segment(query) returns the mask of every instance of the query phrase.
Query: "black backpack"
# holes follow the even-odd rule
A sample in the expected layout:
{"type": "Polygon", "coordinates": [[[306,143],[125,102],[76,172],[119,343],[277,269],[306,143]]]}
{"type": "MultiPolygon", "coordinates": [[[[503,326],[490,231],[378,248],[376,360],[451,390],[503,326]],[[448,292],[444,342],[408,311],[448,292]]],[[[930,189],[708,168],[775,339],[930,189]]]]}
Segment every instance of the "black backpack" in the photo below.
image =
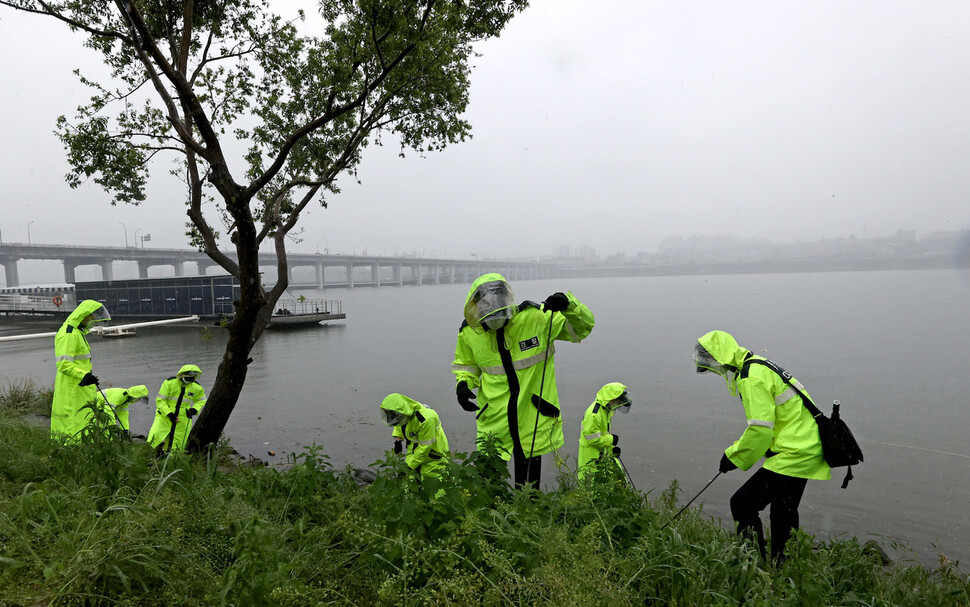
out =
{"type": "MultiPolygon", "coordinates": [[[[751,363],[761,364],[768,367],[777,373],[783,380],[800,397],[803,404],[817,423],[823,453],[823,457],[828,465],[833,468],[847,466],[848,470],[841,487],[846,488],[849,481],[853,478],[851,466],[863,462],[863,454],[856,440],[847,425],[840,417],[840,401],[834,399],[831,417],[826,417],[814,404],[808,396],[792,383],[792,375],[772,361],[765,359],[758,359],[752,358],[744,362],[746,366],[751,363]]],[[[747,374],[742,371],[743,376],[747,374]]]]}

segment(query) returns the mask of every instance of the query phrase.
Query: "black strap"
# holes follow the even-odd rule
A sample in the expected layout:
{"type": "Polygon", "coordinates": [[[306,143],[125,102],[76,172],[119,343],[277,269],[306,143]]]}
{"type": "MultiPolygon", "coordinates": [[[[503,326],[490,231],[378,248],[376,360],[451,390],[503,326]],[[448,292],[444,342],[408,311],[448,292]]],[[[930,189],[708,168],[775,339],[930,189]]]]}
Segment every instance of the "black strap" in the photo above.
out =
{"type": "Polygon", "coordinates": [[[768,367],[778,374],[787,385],[792,388],[801,399],[802,403],[809,411],[813,418],[816,419],[823,414],[814,404],[808,396],[792,383],[792,376],[786,371],[774,362],[767,359],[751,358],[745,362],[742,372],[745,376],[747,368],[751,363],[756,363],[768,367]]]}

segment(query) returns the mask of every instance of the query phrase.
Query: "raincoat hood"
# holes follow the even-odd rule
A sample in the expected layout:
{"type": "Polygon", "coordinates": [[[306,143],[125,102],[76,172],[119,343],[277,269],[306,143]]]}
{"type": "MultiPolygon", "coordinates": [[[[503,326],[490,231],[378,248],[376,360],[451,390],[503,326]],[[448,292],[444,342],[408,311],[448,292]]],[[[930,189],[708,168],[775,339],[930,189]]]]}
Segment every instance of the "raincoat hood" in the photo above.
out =
{"type": "Polygon", "coordinates": [[[110,320],[110,315],[101,303],[97,301],[88,299],[81,302],[78,305],[71,313],[65,322],[70,325],[80,329],[85,332],[89,331],[90,325],[82,329],[81,324],[87,316],[99,311],[103,308],[103,313],[101,318],[96,318],[91,322],[102,322],[110,320]]]}
{"type": "Polygon", "coordinates": [[[620,396],[627,391],[627,386],[618,382],[612,382],[603,386],[597,393],[595,401],[605,407],[607,406],[609,402],[620,396]]]}
{"type": "Polygon", "coordinates": [[[412,399],[405,395],[398,393],[389,394],[382,402],[381,408],[386,410],[393,411],[406,415],[410,417],[414,412],[423,407],[421,403],[412,399]]]}
{"type": "Polygon", "coordinates": [[[147,400],[149,396],[149,391],[146,385],[136,385],[138,386],[133,386],[125,390],[124,392],[129,402],[133,402],[143,400],[147,400]]]}
{"type": "Polygon", "coordinates": [[[482,319],[501,310],[507,310],[507,317],[511,318],[517,311],[513,291],[503,275],[496,273],[489,273],[481,276],[474,281],[467,295],[464,310],[464,317],[469,326],[479,331],[482,327],[482,319]],[[492,289],[482,286],[488,283],[493,283],[492,289]]]}
{"type": "Polygon", "coordinates": [[[187,373],[193,373],[199,375],[203,374],[202,373],[201,369],[197,366],[193,364],[186,364],[181,367],[177,374],[177,378],[187,373]]]}
{"type": "MultiPolygon", "coordinates": [[[[743,365],[745,358],[751,353],[746,349],[740,346],[732,335],[724,331],[716,330],[703,335],[697,342],[721,365],[739,370],[743,365]]],[[[723,372],[713,369],[716,372],[723,375],[723,372]]]]}

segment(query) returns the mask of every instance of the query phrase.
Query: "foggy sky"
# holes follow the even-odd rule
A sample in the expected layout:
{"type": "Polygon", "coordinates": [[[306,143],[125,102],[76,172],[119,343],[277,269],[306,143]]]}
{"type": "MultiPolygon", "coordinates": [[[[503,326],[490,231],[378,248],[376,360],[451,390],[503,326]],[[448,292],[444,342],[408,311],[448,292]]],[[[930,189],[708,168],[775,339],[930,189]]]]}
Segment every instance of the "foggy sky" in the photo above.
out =
{"type": "MultiPolygon", "coordinates": [[[[471,79],[469,118],[475,138],[439,153],[399,159],[396,145],[368,148],[359,169],[361,185],[342,177],[343,193],[303,217],[303,242],[289,246],[299,252],[392,254],[409,252],[440,257],[549,255],[559,246],[592,246],[599,254],[653,252],[663,237],[726,234],[783,241],[890,235],[901,228],[927,232],[970,228],[968,157],[970,153],[970,3],[963,1],[762,2],[605,0],[536,0],[499,38],[480,46],[471,79]]],[[[135,245],[135,235],[152,234],[149,246],[186,247],[183,187],[168,176],[169,161],[157,162],[148,201],[139,207],[115,207],[93,182],[72,191],[65,183],[66,153],[52,132],[58,115],[71,117],[88,95],[71,70],[97,65],[97,56],[81,47],[82,38],[49,19],[0,9],[0,22],[3,207],[0,230],[3,242],[26,242],[28,222],[33,243],[135,245]]],[[[273,0],[280,13],[292,17],[298,4],[313,12],[311,2],[273,0]]]]}

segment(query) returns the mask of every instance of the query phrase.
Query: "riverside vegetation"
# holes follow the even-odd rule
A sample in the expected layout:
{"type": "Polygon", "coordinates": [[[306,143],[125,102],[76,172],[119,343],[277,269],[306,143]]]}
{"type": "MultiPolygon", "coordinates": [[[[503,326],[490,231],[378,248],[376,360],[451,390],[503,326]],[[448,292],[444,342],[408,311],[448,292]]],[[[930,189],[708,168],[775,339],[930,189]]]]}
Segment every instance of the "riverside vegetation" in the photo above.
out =
{"type": "Polygon", "coordinates": [[[777,569],[763,564],[753,548],[693,508],[661,531],[678,509],[677,482],[654,499],[630,488],[605,465],[592,486],[577,486],[573,474],[562,473],[556,490],[534,495],[510,487],[506,467],[487,447],[476,453],[456,455],[443,482],[417,485],[397,456],[389,455],[378,463],[374,483],[358,485],[352,470],[334,470],[318,446],[310,446],[281,469],[234,465],[224,442],[204,456],[155,457],[148,445],[121,440],[112,427],[90,428],[80,445],[56,445],[37,416],[49,415],[51,393],[26,383],[0,388],[0,605],[234,605],[238,606],[373,605],[799,605],[970,605],[970,578],[946,558],[935,569],[913,564],[885,564],[877,551],[850,538],[822,542],[798,531],[789,545],[790,558],[777,569]]]}

